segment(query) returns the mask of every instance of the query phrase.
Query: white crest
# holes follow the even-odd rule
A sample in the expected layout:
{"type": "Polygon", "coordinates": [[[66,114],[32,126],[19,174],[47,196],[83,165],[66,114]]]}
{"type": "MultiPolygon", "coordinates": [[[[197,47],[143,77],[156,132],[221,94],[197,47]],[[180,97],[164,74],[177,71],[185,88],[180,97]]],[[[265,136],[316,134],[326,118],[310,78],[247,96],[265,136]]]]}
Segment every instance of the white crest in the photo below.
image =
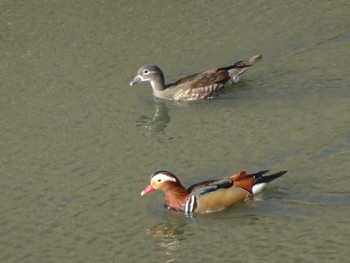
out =
{"type": "Polygon", "coordinates": [[[167,181],[177,182],[176,178],[175,178],[164,173],[160,173],[156,175],[152,178],[152,182],[153,181],[157,183],[161,183],[167,181]]]}

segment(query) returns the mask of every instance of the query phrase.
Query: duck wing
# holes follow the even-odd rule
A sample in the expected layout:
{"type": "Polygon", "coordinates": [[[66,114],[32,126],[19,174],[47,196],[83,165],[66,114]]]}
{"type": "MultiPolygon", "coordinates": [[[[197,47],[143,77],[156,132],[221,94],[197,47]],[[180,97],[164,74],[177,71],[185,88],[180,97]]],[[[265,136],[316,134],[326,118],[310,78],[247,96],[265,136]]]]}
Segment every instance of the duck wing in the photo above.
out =
{"type": "Polygon", "coordinates": [[[180,85],[185,84],[190,86],[195,89],[196,88],[198,88],[208,86],[217,83],[219,83],[227,81],[230,77],[228,70],[227,71],[225,67],[221,69],[214,69],[206,71],[201,73],[197,73],[183,78],[179,80],[174,84],[176,85],[180,85]]]}
{"type": "Polygon", "coordinates": [[[232,179],[230,177],[226,178],[217,180],[212,180],[206,181],[199,183],[193,185],[188,188],[187,191],[190,195],[202,195],[221,189],[232,187],[233,183],[232,179]]]}

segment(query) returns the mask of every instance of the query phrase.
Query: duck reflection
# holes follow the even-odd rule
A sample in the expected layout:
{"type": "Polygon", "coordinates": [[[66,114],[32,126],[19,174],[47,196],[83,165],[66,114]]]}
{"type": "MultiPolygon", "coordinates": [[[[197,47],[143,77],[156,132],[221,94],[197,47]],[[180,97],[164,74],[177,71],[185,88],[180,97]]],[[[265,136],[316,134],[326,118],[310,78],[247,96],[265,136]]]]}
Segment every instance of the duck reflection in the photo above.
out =
{"type": "Polygon", "coordinates": [[[154,100],[155,110],[155,114],[151,117],[149,117],[144,115],[140,116],[139,120],[137,122],[136,126],[143,127],[144,131],[145,131],[146,135],[155,135],[155,134],[164,132],[170,121],[169,110],[165,103],[159,100],[154,100]]]}
{"type": "Polygon", "coordinates": [[[185,238],[184,234],[185,232],[185,228],[188,223],[189,218],[183,215],[183,213],[179,213],[172,210],[164,210],[164,220],[158,224],[150,227],[146,231],[147,235],[153,237],[153,243],[154,247],[161,250],[163,254],[173,258],[166,261],[169,262],[175,260],[173,257],[180,255],[179,251],[181,247],[181,243],[185,238]]]}

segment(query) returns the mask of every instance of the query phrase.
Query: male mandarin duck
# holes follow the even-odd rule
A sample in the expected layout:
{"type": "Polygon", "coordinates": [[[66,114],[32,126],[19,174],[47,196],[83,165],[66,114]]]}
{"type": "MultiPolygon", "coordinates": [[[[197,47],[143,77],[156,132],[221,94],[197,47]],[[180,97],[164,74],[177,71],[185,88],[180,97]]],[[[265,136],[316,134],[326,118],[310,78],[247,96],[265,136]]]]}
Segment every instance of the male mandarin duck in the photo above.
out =
{"type": "Polygon", "coordinates": [[[164,75],[162,71],[158,66],[151,64],[142,66],[138,71],[136,76],[130,84],[130,86],[140,82],[149,81],[152,87],[154,96],[163,99],[178,101],[190,101],[208,98],[210,98],[227,87],[231,86],[239,81],[244,73],[249,67],[254,65],[262,59],[262,55],[258,54],[245,61],[240,61],[230,66],[209,70],[201,73],[197,73],[183,78],[173,83],[165,84],[164,75]]]}
{"type": "Polygon", "coordinates": [[[141,193],[142,196],[147,194],[157,189],[162,190],[164,195],[165,206],[170,209],[187,213],[197,212],[200,213],[206,213],[219,211],[232,206],[242,201],[249,199],[255,194],[262,191],[266,184],[281,176],[288,171],[281,171],[267,176],[268,170],[259,172],[254,174],[249,174],[245,171],[242,171],[229,177],[223,179],[206,181],[193,185],[187,189],[182,185],[177,177],[172,172],[162,170],[156,172],[152,175],[150,183],[141,193]]]}

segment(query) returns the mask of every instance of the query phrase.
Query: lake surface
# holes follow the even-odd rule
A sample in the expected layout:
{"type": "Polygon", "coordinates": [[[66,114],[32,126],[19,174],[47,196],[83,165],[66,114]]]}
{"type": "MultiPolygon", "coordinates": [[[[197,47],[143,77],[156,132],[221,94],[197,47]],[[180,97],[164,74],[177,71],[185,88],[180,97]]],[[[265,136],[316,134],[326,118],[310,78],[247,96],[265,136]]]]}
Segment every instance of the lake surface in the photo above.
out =
{"type": "Polygon", "coordinates": [[[344,1],[248,1],[50,1],[2,1],[0,5],[0,143],[1,147],[0,256],[0,262],[194,262],[295,262],[347,262],[349,258],[350,206],[350,80],[349,67],[350,45],[350,1],[344,1]],[[142,198],[139,193],[147,186],[151,173],[161,169],[173,171],[187,186],[199,180],[224,177],[243,169],[252,172],[268,169],[275,171],[287,169],[288,173],[274,182],[260,195],[231,209],[219,213],[189,217],[166,209],[162,205],[162,193],[156,192],[142,198]],[[229,65],[257,53],[264,54],[264,59],[249,70],[238,86],[210,100],[181,104],[154,100],[149,84],[140,84],[131,88],[129,84],[141,64],[155,63],[164,70],[167,81],[174,81],[182,76],[211,68],[229,65]]]}

